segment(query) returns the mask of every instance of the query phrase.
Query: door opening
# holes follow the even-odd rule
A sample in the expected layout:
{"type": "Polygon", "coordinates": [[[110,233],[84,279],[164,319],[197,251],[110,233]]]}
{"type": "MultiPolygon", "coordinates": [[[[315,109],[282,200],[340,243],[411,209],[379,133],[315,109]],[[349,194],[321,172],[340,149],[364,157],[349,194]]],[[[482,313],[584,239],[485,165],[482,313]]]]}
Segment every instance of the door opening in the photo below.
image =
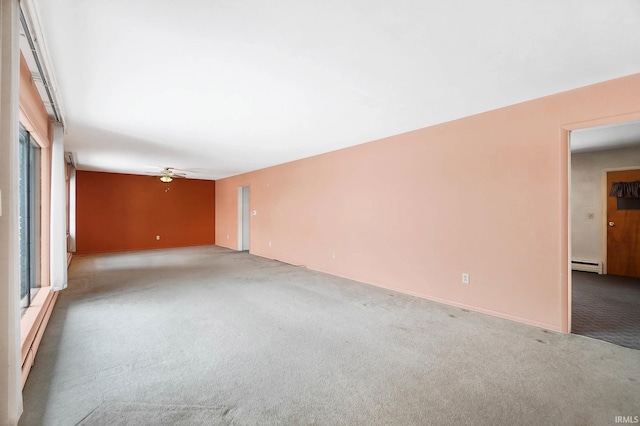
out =
{"type": "Polygon", "coordinates": [[[568,312],[568,331],[577,334],[640,350],[640,246],[640,212],[640,122],[635,115],[634,120],[572,130],[569,135],[568,190],[569,243],[568,312]],[[620,195],[611,193],[615,182],[622,183],[620,195]],[[637,187],[637,191],[628,191],[637,187]]]}
{"type": "Polygon", "coordinates": [[[250,187],[248,186],[238,187],[238,250],[243,251],[250,251],[250,187]]]}

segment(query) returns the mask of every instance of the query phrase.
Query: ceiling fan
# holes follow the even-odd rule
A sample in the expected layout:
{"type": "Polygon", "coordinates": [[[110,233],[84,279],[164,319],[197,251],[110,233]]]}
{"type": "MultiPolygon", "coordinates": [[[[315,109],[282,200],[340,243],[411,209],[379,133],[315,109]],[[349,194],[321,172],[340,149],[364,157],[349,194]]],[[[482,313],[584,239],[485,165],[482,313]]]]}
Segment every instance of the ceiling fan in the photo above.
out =
{"type": "Polygon", "coordinates": [[[169,183],[173,181],[174,178],[185,178],[186,176],[185,174],[176,172],[174,168],[168,167],[164,167],[160,172],[160,180],[165,183],[169,183]]]}

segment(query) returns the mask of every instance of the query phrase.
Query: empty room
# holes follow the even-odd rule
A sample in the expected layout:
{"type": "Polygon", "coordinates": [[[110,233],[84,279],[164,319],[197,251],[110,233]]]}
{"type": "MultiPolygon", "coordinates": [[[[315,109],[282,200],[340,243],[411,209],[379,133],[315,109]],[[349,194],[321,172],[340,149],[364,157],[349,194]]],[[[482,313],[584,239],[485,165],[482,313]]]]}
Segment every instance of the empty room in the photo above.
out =
{"type": "Polygon", "coordinates": [[[636,0],[435,2],[209,1],[2,0],[0,4],[0,348],[0,424],[15,425],[472,425],[594,425],[640,422],[640,243],[640,151],[640,4],[636,0]]]}

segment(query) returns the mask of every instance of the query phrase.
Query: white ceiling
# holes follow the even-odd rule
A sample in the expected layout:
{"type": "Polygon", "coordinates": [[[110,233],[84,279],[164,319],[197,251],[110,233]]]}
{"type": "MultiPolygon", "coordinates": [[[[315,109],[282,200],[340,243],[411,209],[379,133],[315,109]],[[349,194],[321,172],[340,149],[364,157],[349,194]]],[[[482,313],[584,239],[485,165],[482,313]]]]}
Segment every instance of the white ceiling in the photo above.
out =
{"type": "Polygon", "coordinates": [[[192,169],[191,176],[216,179],[389,136],[570,89],[640,72],[640,3],[636,0],[605,2],[598,0],[461,0],[439,1],[411,0],[274,0],[269,2],[258,0],[35,0],[65,113],[67,149],[75,152],[79,169],[141,173],[165,166],[192,169]]]}
{"type": "Polygon", "coordinates": [[[571,148],[571,153],[579,153],[632,147],[631,146],[640,146],[640,120],[606,125],[572,131],[570,136],[571,148]]]}

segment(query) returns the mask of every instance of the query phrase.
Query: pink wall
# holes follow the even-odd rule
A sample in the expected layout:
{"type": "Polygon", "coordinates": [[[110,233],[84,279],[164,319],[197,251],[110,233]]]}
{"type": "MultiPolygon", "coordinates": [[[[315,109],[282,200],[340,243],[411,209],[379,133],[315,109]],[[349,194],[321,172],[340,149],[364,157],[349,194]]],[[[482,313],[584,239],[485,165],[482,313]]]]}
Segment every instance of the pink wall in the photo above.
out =
{"type": "Polygon", "coordinates": [[[50,145],[48,135],[49,121],[47,113],[30,71],[28,67],[27,63],[22,54],[20,54],[20,78],[19,97],[20,119],[21,124],[31,133],[35,136],[39,144],[43,147],[47,147],[50,145]]]}
{"type": "MultiPolygon", "coordinates": [[[[34,83],[24,57],[20,55],[19,117],[21,123],[40,147],[41,162],[40,211],[40,287],[48,287],[50,283],[50,221],[51,199],[50,195],[51,185],[51,146],[52,126],[41,98],[34,83]]],[[[20,321],[22,373],[22,385],[24,385],[29,372],[33,364],[35,355],[57,297],[57,293],[41,290],[32,301],[31,306],[24,311],[20,321]]]]}
{"type": "Polygon", "coordinates": [[[251,217],[251,254],[277,259],[387,288],[555,330],[568,331],[567,131],[605,117],[620,122],[627,115],[640,114],[640,74],[629,76],[322,155],[220,180],[216,184],[216,244],[237,249],[237,187],[251,185],[251,209],[258,213],[251,217]],[[470,285],[460,284],[462,272],[470,273],[470,285]]]}
{"type": "Polygon", "coordinates": [[[51,133],[49,132],[51,124],[39,93],[33,80],[25,59],[21,53],[20,58],[19,116],[20,122],[31,135],[41,148],[40,155],[41,170],[40,205],[40,285],[44,287],[49,286],[50,280],[50,209],[51,203],[50,199],[51,177],[51,133]]]}

